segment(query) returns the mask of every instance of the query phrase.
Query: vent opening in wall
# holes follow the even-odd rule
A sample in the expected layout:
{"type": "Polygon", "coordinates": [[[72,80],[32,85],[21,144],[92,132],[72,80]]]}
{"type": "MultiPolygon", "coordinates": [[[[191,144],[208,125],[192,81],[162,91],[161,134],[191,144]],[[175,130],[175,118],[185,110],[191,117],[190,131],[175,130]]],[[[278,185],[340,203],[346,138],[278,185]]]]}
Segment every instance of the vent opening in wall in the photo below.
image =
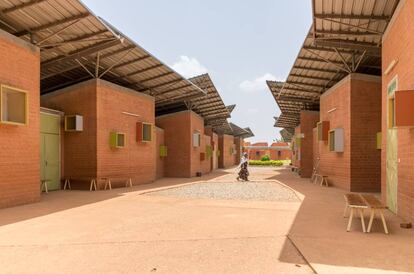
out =
{"type": "Polygon", "coordinates": [[[68,132],[79,132],[83,131],[83,117],[79,115],[69,115],[65,116],[65,131],[68,132]]]}
{"type": "Polygon", "coordinates": [[[126,145],[126,135],[123,133],[115,132],[111,132],[110,135],[110,144],[111,148],[124,148],[126,145]]]}
{"type": "Polygon", "coordinates": [[[4,124],[21,125],[27,125],[28,121],[28,103],[27,92],[19,89],[3,85],[1,85],[0,90],[0,122],[4,124]]]}

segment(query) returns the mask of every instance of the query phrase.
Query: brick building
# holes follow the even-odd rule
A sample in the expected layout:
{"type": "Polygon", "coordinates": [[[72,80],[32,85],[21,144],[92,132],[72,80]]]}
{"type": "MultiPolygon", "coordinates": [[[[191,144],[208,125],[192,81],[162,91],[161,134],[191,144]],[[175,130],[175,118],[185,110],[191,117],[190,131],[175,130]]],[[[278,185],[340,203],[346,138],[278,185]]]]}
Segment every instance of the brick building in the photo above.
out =
{"type": "Polygon", "coordinates": [[[40,200],[39,186],[40,174],[39,156],[40,108],[39,102],[40,86],[40,52],[38,48],[0,29],[0,59],[2,64],[0,68],[1,101],[0,142],[0,207],[12,206],[40,200]]]}
{"type": "Polygon", "coordinates": [[[79,115],[83,117],[83,130],[79,132],[65,132],[62,146],[63,152],[63,168],[62,177],[73,178],[75,182],[77,178],[132,178],[133,184],[149,183],[155,180],[155,146],[156,132],[153,126],[155,121],[154,98],[150,96],[116,85],[106,81],[93,79],[73,86],[44,95],[41,99],[41,106],[61,111],[66,115],[79,115]],[[150,136],[148,140],[138,139],[137,132],[137,123],[144,123],[149,124],[150,136]],[[113,133],[122,134],[124,144],[118,144],[116,147],[110,144],[110,138],[113,133]]]}
{"type": "Polygon", "coordinates": [[[392,211],[409,221],[414,222],[414,126],[414,76],[412,72],[412,65],[414,61],[414,24],[413,20],[414,8],[414,2],[405,0],[400,2],[382,39],[382,68],[383,72],[382,81],[382,139],[381,192],[384,201],[392,211]]]}
{"type": "Polygon", "coordinates": [[[350,191],[363,192],[379,192],[381,179],[380,172],[380,164],[381,152],[377,147],[377,133],[381,131],[381,78],[377,76],[358,74],[350,74],[324,93],[320,99],[320,137],[316,129],[317,137],[315,152],[316,150],[320,159],[318,173],[328,176],[329,183],[350,191]]]}

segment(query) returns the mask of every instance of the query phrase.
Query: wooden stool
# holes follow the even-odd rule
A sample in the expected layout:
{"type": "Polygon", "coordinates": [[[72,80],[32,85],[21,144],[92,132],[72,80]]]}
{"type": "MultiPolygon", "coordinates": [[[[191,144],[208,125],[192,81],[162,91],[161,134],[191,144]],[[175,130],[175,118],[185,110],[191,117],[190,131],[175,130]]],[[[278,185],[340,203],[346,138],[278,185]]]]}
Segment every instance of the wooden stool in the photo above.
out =
{"type": "Polygon", "coordinates": [[[367,231],[368,233],[371,231],[373,220],[375,216],[375,213],[378,213],[381,218],[385,234],[389,234],[387,226],[384,215],[383,214],[383,210],[387,208],[387,207],[382,204],[380,200],[377,199],[374,195],[370,194],[361,194],[361,196],[364,201],[370,209],[371,210],[370,215],[370,217],[367,231]]]}
{"type": "Polygon", "coordinates": [[[133,187],[132,183],[132,179],[130,177],[126,182],[125,187],[129,187],[128,186],[132,188],[133,187]]]}
{"type": "Polygon", "coordinates": [[[111,189],[112,191],[112,187],[110,178],[101,178],[101,180],[105,181],[104,191],[105,190],[107,189],[108,186],[110,191],[111,189]]]}
{"type": "Polygon", "coordinates": [[[97,188],[96,179],[91,179],[90,184],[90,191],[92,191],[93,187],[96,192],[97,190],[97,188]]]}
{"type": "Polygon", "coordinates": [[[322,175],[321,177],[322,179],[320,183],[320,186],[323,186],[325,184],[326,187],[329,187],[328,180],[327,181],[328,176],[326,176],[322,175]]]}

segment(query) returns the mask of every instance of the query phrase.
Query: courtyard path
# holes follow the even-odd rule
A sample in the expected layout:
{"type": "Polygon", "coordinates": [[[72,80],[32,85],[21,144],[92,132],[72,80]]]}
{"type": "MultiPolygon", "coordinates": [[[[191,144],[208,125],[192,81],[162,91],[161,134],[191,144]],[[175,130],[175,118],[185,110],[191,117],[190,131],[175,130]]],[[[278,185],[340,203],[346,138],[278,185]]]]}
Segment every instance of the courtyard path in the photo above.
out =
{"type": "MultiPolygon", "coordinates": [[[[279,201],[225,199],[221,198],[209,199],[159,194],[155,191],[173,186],[187,186],[204,182],[222,184],[236,181],[232,169],[225,171],[220,171],[202,178],[194,179],[164,179],[150,185],[135,187],[131,190],[119,189],[103,192],[61,191],[42,196],[42,202],[14,208],[0,210],[0,273],[312,273],[311,269],[287,237],[301,203],[299,199],[279,201]]],[[[273,169],[252,170],[252,180],[261,180],[276,174],[273,169]]]]}

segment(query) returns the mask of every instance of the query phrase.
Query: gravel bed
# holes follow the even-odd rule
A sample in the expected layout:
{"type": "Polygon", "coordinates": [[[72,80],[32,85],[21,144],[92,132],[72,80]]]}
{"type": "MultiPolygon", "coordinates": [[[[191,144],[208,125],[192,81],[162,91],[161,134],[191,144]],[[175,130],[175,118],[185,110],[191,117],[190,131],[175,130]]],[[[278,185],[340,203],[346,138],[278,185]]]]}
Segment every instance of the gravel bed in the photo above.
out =
{"type": "Polygon", "coordinates": [[[236,182],[232,183],[216,182],[204,182],[190,185],[177,187],[158,191],[145,194],[145,195],[156,196],[169,196],[185,198],[201,198],[218,199],[239,200],[262,201],[279,201],[294,202],[299,200],[292,190],[277,183],[269,182],[236,182]]]}

